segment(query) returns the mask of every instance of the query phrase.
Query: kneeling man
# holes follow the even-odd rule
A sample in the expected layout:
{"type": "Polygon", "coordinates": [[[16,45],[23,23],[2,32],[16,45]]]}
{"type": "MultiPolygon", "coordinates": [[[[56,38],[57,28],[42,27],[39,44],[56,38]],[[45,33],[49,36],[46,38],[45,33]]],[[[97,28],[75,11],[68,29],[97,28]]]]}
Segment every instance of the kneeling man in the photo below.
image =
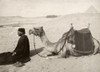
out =
{"type": "Polygon", "coordinates": [[[30,49],[29,40],[27,36],[25,34],[25,29],[23,28],[19,28],[18,31],[18,36],[20,36],[19,41],[18,39],[18,43],[15,49],[12,54],[13,61],[17,63],[14,64],[21,65],[26,62],[30,61],[30,49]]]}

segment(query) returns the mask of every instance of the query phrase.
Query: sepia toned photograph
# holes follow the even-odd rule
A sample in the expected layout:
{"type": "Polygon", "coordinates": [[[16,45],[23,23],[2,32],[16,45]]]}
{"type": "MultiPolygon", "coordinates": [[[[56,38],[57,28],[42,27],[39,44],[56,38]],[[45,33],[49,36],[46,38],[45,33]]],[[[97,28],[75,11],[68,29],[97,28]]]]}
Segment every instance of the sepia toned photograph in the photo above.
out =
{"type": "Polygon", "coordinates": [[[100,0],[0,0],[0,72],[100,72],[100,0]]]}

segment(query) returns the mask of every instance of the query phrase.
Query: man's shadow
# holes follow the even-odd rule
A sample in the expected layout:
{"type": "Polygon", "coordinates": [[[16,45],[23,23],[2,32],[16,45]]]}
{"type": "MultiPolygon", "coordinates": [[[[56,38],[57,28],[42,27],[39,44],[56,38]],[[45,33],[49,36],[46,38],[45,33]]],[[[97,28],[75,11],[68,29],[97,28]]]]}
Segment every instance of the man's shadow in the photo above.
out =
{"type": "Polygon", "coordinates": [[[30,57],[31,57],[41,52],[42,52],[44,47],[40,47],[42,48],[35,49],[30,51],[30,57]]]}
{"type": "MultiPolygon", "coordinates": [[[[12,53],[10,52],[3,52],[5,53],[0,53],[0,65],[6,65],[13,64],[12,59],[12,53]]],[[[39,48],[35,50],[31,50],[30,53],[30,57],[31,57],[37,54],[37,53],[41,53],[39,52],[43,51],[43,47],[41,48],[39,48]]]]}

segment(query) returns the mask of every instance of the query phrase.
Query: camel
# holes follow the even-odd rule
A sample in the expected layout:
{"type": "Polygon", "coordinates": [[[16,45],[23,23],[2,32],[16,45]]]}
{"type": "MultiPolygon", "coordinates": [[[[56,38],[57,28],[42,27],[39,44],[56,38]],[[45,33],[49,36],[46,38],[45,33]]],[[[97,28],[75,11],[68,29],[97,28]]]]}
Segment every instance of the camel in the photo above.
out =
{"type": "MultiPolygon", "coordinates": [[[[29,30],[30,32],[30,34],[35,34],[33,35],[38,36],[41,40],[46,50],[50,52],[52,54],[57,56],[54,58],[65,58],[69,57],[69,55],[75,56],[79,56],[80,55],[74,52],[75,45],[72,43],[71,42],[71,40],[74,40],[73,37],[74,39],[73,32],[74,34],[73,30],[73,26],[68,32],[65,32],[62,36],[57,42],[53,43],[49,41],[48,37],[47,37],[43,28],[44,27],[38,27],[36,28],[35,26],[34,28],[29,30]]],[[[93,38],[95,48],[94,49],[94,53],[92,54],[97,54],[95,53],[99,52],[100,48],[100,46],[99,42],[95,39],[93,38]]],[[[75,41],[72,41],[73,42],[75,41]]]]}

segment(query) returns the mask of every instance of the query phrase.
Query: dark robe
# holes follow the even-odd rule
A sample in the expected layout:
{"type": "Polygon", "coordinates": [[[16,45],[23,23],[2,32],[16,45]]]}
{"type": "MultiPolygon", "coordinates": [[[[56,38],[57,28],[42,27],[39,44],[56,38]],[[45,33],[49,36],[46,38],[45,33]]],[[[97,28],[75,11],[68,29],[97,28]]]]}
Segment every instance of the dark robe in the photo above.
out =
{"type": "Polygon", "coordinates": [[[28,37],[26,35],[22,35],[19,39],[18,43],[14,51],[15,52],[17,53],[13,56],[13,61],[16,62],[17,61],[24,62],[26,59],[26,61],[31,59],[30,58],[29,55],[30,57],[30,47],[28,37]]]}

